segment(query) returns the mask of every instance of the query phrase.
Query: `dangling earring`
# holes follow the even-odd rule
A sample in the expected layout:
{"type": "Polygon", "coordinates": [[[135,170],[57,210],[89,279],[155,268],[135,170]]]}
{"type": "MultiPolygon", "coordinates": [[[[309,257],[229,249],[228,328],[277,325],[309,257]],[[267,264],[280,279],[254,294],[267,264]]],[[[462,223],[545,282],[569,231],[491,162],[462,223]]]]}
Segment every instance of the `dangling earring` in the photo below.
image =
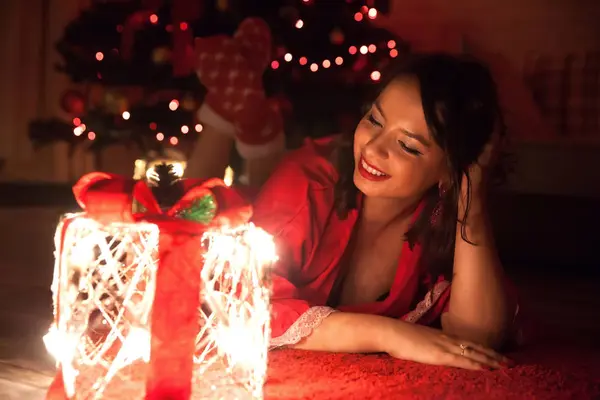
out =
{"type": "Polygon", "coordinates": [[[438,223],[443,211],[443,197],[445,194],[447,190],[440,184],[438,187],[438,196],[437,203],[432,212],[430,219],[430,223],[435,226],[438,223]]]}

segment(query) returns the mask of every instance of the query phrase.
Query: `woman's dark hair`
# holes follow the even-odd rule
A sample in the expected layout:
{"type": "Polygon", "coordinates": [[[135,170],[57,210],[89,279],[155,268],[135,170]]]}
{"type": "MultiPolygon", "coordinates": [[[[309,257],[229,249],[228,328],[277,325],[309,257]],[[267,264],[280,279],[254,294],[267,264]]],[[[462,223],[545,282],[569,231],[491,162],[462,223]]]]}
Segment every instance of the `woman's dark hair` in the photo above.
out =
{"type": "MultiPolygon", "coordinates": [[[[487,67],[472,58],[442,54],[427,54],[423,55],[409,55],[383,75],[386,79],[379,87],[378,93],[392,81],[406,76],[418,80],[425,118],[432,138],[442,149],[446,155],[449,178],[448,186],[441,192],[436,183],[425,195],[422,212],[406,234],[406,239],[412,247],[418,242],[422,248],[419,267],[424,271],[431,273],[435,279],[440,273],[451,279],[457,221],[457,205],[463,175],[468,173],[469,167],[476,161],[494,132],[504,135],[505,127],[500,107],[495,83],[487,67]],[[434,211],[436,215],[435,222],[431,222],[434,211]]],[[[358,190],[353,182],[354,165],[353,144],[353,133],[342,135],[337,145],[334,161],[340,176],[335,189],[336,209],[340,217],[345,218],[350,210],[357,207],[358,190]]],[[[498,163],[494,176],[499,178],[504,177],[502,163],[498,163]]],[[[469,180],[466,210],[468,216],[471,188],[469,180]]],[[[461,236],[467,241],[465,226],[462,225],[461,236]]]]}

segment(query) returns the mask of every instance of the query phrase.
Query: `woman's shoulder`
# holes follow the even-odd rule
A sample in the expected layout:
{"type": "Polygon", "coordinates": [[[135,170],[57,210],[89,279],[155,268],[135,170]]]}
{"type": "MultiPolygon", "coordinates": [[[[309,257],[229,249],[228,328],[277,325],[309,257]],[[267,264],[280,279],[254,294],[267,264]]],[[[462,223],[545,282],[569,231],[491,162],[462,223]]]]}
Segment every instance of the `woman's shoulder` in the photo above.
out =
{"type": "Polygon", "coordinates": [[[332,188],[337,180],[338,174],[332,160],[336,139],[335,135],[318,139],[306,139],[301,147],[288,153],[277,168],[274,175],[281,174],[295,177],[294,181],[303,180],[311,189],[319,189],[332,188]]]}
{"type": "Polygon", "coordinates": [[[257,219],[271,219],[290,220],[301,214],[305,214],[317,217],[326,215],[333,206],[333,195],[337,174],[336,170],[330,159],[334,146],[335,138],[329,137],[322,139],[308,139],[301,148],[292,151],[287,154],[260,191],[254,205],[257,219]]]}

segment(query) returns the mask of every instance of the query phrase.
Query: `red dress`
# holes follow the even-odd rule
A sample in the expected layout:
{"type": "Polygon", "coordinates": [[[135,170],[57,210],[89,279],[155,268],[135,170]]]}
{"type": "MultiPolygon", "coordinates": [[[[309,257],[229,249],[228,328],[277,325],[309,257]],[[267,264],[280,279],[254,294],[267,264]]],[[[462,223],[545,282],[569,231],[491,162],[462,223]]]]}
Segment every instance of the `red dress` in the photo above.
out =
{"type": "MultiPolygon", "coordinates": [[[[341,261],[358,216],[358,210],[351,211],[347,219],[339,219],[334,209],[334,186],[338,174],[328,158],[332,144],[331,138],[315,141],[307,141],[304,147],[289,154],[262,189],[255,203],[254,223],[274,236],[280,259],[274,268],[272,300],[272,348],[297,343],[319,325],[323,319],[336,310],[327,305],[333,286],[341,271],[341,261]]],[[[412,250],[405,241],[391,290],[385,299],[364,304],[337,307],[339,311],[376,314],[422,324],[430,324],[437,320],[447,306],[450,293],[450,283],[440,277],[433,287],[426,286],[427,277],[419,273],[417,266],[420,250],[417,244],[412,250]]]]}

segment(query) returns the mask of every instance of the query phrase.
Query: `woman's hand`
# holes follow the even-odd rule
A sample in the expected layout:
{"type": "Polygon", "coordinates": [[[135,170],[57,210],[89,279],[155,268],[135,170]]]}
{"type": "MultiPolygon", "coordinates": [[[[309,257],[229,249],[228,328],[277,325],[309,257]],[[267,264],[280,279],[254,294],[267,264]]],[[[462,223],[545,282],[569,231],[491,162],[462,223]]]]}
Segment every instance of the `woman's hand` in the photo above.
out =
{"type": "Polygon", "coordinates": [[[494,133],[484,147],[476,162],[469,167],[468,172],[463,175],[461,183],[460,193],[458,201],[458,212],[459,220],[465,220],[465,215],[467,204],[470,204],[469,209],[477,213],[482,211],[490,174],[494,167],[498,161],[503,145],[503,137],[498,133],[494,133]]]}
{"type": "Polygon", "coordinates": [[[512,363],[509,359],[489,349],[475,343],[451,337],[439,330],[402,321],[395,321],[385,335],[385,351],[395,358],[433,365],[442,365],[473,370],[508,368],[512,363]]]}
{"type": "MultiPolygon", "coordinates": [[[[468,173],[470,180],[472,192],[479,193],[483,187],[485,187],[489,173],[497,163],[503,144],[503,137],[498,133],[494,133],[484,147],[482,152],[475,163],[470,166],[468,173]]],[[[466,196],[467,190],[467,177],[463,175],[461,192],[466,196]]]]}

